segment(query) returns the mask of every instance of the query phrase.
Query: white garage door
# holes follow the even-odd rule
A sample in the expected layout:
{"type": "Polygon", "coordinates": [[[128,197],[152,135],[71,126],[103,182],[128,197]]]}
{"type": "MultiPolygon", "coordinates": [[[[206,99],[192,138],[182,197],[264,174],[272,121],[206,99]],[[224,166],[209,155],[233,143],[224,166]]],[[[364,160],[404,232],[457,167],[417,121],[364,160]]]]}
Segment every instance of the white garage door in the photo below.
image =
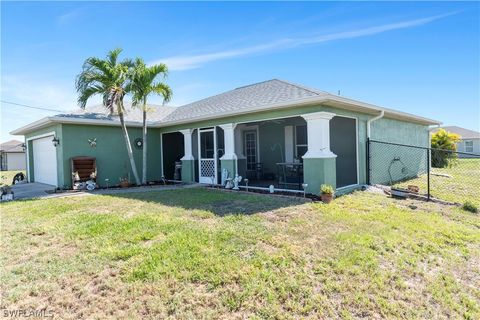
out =
{"type": "Polygon", "coordinates": [[[33,147],[33,156],[34,170],[33,174],[35,182],[39,182],[57,186],[57,170],[56,149],[53,145],[52,141],[53,137],[52,135],[47,137],[38,139],[32,141],[33,147]]]}

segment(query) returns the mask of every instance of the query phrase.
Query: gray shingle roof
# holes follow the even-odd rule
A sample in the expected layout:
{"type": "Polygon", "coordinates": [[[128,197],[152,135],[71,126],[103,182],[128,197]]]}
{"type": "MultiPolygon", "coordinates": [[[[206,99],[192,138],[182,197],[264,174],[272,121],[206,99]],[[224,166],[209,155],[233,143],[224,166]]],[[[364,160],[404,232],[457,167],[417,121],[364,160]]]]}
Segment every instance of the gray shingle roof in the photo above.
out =
{"type": "MultiPolygon", "coordinates": [[[[70,112],[72,113],[59,114],[54,117],[60,117],[81,119],[96,120],[109,120],[113,122],[118,122],[120,118],[116,115],[108,115],[108,112],[103,105],[97,105],[88,107],[84,110],[80,109],[70,112]]],[[[176,109],[175,107],[148,104],[147,120],[149,123],[161,121],[163,119],[176,109]]],[[[142,122],[142,111],[137,108],[132,109],[130,104],[126,103],[125,106],[126,110],[125,115],[125,120],[129,122],[142,122]]]]}
{"type": "MultiPolygon", "coordinates": [[[[290,107],[297,105],[312,103],[333,102],[350,110],[357,107],[360,112],[375,114],[384,110],[385,115],[403,120],[416,122],[428,125],[440,125],[438,121],[391,109],[384,108],[363,102],[334,95],[327,92],[309,88],[282,80],[274,79],[241,87],[176,108],[168,106],[149,105],[150,111],[148,115],[148,125],[163,126],[168,126],[178,123],[185,123],[214,118],[220,118],[225,116],[250,112],[258,112],[275,108],[290,107]]],[[[62,114],[51,117],[47,117],[12,131],[13,135],[21,135],[43,127],[52,122],[74,122],[96,124],[105,124],[109,125],[108,120],[117,125],[119,121],[118,116],[108,115],[103,106],[98,105],[82,110],[77,110],[70,113],[62,114]]],[[[138,109],[132,109],[126,104],[127,110],[125,120],[133,125],[141,125],[142,119],[142,112],[138,109]]]]}
{"type": "Polygon", "coordinates": [[[14,153],[20,152],[24,152],[22,145],[23,145],[23,142],[16,140],[11,140],[0,144],[0,150],[3,152],[16,152],[14,153]]]}
{"type": "Polygon", "coordinates": [[[166,122],[192,119],[203,116],[214,115],[219,115],[235,111],[240,111],[244,109],[257,109],[261,110],[263,107],[278,103],[294,102],[303,99],[328,94],[325,92],[294,84],[282,80],[275,79],[237,88],[233,90],[210,97],[179,107],[162,120],[166,122]]]}
{"type": "MultiPolygon", "coordinates": [[[[456,126],[446,126],[441,128],[445,129],[443,130],[457,134],[461,136],[461,139],[473,139],[480,138],[480,132],[475,131],[456,126]]],[[[434,131],[438,131],[438,129],[434,131]]]]}

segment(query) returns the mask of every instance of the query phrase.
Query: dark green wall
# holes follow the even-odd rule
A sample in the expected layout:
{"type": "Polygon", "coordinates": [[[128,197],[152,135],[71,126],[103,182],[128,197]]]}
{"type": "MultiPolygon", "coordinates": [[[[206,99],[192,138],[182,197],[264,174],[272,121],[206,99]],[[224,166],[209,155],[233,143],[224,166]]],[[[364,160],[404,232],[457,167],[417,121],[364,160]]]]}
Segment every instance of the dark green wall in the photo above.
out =
{"type": "MultiPolygon", "coordinates": [[[[109,178],[109,185],[118,185],[120,177],[130,174],[130,182],[135,182],[132,172],[123,135],[120,127],[106,126],[78,125],[64,124],[62,128],[63,136],[63,156],[62,164],[64,168],[63,183],[66,187],[71,187],[71,179],[70,158],[78,156],[88,156],[95,157],[97,162],[97,182],[101,187],[106,185],[105,179],[109,178]],[[97,145],[95,148],[90,146],[88,139],[93,139],[96,138],[97,145]]],[[[147,177],[147,181],[160,181],[161,173],[160,142],[159,129],[148,129],[148,146],[147,177]]],[[[142,138],[141,128],[137,127],[130,127],[128,130],[139,176],[141,177],[142,167],[142,150],[133,146],[135,138],[142,138]]]]}

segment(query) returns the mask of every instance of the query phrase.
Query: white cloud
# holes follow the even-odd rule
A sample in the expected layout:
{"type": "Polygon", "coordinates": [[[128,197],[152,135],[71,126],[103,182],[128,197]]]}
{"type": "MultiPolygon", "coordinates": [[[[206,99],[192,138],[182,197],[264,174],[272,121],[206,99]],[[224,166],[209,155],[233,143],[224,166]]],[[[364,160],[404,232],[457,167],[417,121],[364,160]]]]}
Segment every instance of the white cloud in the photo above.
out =
{"type": "Polygon", "coordinates": [[[57,22],[59,25],[63,25],[70,22],[80,16],[82,12],[82,9],[74,9],[74,10],[67,12],[57,17],[57,22]]]}
{"type": "Polygon", "coordinates": [[[458,13],[457,11],[445,14],[439,15],[413,20],[405,21],[360,29],[334,33],[302,38],[286,38],[248,47],[233,49],[196,55],[183,55],[168,57],[151,62],[151,64],[160,63],[166,63],[170,70],[186,70],[200,67],[204,64],[209,62],[231,58],[263,53],[265,52],[282,50],[283,49],[292,48],[304,45],[323,43],[336,40],[347,39],[362,37],[378,34],[394,30],[409,28],[426,24],[445,17],[458,13]]]}

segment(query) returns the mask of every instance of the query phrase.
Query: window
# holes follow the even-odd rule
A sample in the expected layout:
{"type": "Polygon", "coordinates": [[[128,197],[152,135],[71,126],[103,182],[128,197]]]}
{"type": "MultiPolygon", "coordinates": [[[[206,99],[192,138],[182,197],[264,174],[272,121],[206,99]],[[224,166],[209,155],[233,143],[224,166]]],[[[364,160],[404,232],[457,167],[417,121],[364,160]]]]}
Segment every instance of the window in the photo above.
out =
{"type": "Polygon", "coordinates": [[[466,140],[464,141],[465,145],[465,152],[468,152],[473,153],[473,140],[466,140]]]}
{"type": "Polygon", "coordinates": [[[296,126],[295,129],[295,157],[299,159],[306,153],[308,149],[307,140],[307,127],[306,125],[302,125],[300,126],[296,126]]]}
{"type": "Polygon", "coordinates": [[[244,134],[245,140],[245,154],[246,158],[247,170],[254,170],[256,169],[257,159],[257,142],[256,131],[249,131],[244,134]]]}

